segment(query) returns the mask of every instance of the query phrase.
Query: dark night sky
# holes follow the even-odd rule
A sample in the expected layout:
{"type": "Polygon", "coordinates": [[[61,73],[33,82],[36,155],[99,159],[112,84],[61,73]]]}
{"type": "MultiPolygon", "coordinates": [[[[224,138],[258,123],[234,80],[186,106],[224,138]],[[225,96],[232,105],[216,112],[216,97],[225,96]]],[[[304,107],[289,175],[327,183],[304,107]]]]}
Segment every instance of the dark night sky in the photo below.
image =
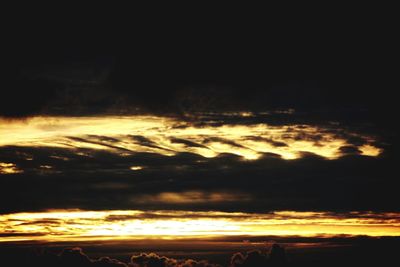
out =
{"type": "MultiPolygon", "coordinates": [[[[381,17],[364,15],[351,19],[349,15],[339,18],[323,14],[306,17],[291,11],[287,16],[294,15],[291,20],[255,17],[251,19],[232,15],[220,20],[210,18],[206,20],[194,15],[189,21],[190,14],[173,17],[163,23],[145,20],[122,27],[105,27],[108,20],[83,23],[78,19],[45,27],[40,23],[19,23],[17,28],[6,39],[4,51],[6,56],[2,63],[4,77],[2,83],[7,97],[1,97],[0,114],[7,116],[24,116],[42,113],[43,107],[53,102],[59,90],[71,83],[79,83],[81,79],[97,79],[101,76],[108,75],[102,86],[109,95],[82,103],[89,114],[100,113],[123,97],[127,105],[139,106],[146,111],[179,113],[189,104],[194,109],[218,110],[223,109],[261,110],[294,108],[298,110],[323,111],[337,115],[350,110],[350,116],[390,126],[393,118],[394,97],[392,92],[395,85],[393,78],[395,70],[389,67],[395,62],[393,51],[394,45],[390,15],[384,21],[381,17]],[[182,103],[182,94],[196,102],[206,97],[205,103],[182,103]],[[65,78],[54,77],[54,71],[65,78]],[[358,117],[358,110],[366,111],[358,117]]],[[[76,88],[71,97],[80,98],[82,93],[76,88]]],[[[71,113],[75,109],[65,108],[57,113],[71,113]]]]}

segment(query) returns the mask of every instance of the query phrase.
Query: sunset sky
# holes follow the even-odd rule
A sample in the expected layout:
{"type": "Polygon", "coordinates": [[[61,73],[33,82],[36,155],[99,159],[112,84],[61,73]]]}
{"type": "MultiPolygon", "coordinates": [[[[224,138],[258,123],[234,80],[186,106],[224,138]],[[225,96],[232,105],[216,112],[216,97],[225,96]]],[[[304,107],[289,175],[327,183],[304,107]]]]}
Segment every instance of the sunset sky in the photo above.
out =
{"type": "MultiPolygon", "coordinates": [[[[20,34],[2,65],[4,77],[0,82],[0,255],[12,260],[33,249],[43,249],[62,262],[72,255],[86,264],[76,266],[147,266],[262,266],[251,263],[254,257],[271,267],[283,247],[287,266],[302,266],[295,263],[322,264],[332,259],[335,264],[345,255],[356,263],[362,253],[390,254],[400,241],[400,212],[395,98],[391,92],[390,72],[381,67],[387,62],[385,52],[377,53],[375,44],[367,41],[370,32],[357,28],[357,36],[350,28],[335,36],[333,25],[327,25],[322,36],[297,29],[283,36],[248,28],[239,39],[237,33],[224,30],[224,37],[216,29],[203,35],[177,32],[166,32],[160,28],[149,37],[146,32],[132,33],[136,45],[126,47],[104,39],[105,33],[96,31],[89,37],[77,30],[74,35],[20,34]]],[[[373,262],[381,262],[377,255],[373,262]]]]}

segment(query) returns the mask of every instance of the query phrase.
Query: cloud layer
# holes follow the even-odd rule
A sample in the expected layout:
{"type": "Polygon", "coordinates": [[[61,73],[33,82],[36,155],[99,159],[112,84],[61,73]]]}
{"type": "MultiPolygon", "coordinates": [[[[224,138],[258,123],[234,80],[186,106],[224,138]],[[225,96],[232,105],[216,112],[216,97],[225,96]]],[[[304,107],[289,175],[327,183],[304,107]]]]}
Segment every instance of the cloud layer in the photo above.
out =
{"type": "MultiPolygon", "coordinates": [[[[190,239],[224,238],[238,236],[297,236],[306,237],[346,235],[351,236],[398,236],[400,229],[400,213],[349,212],[345,213],[311,212],[280,211],[265,213],[224,212],[172,211],[114,210],[102,211],[60,210],[53,211],[30,213],[15,213],[0,216],[0,242],[21,241],[41,241],[45,242],[118,240],[165,239],[173,240],[190,239]]],[[[203,201],[210,202],[209,198],[203,201]]]]}

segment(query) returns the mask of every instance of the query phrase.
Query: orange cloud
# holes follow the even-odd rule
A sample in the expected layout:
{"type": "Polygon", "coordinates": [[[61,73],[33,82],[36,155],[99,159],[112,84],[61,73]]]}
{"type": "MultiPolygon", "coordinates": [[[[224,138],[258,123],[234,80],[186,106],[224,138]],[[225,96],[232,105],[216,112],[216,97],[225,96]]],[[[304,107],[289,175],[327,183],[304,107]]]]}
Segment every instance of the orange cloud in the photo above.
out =
{"type": "Polygon", "coordinates": [[[194,211],[150,211],[128,210],[92,211],[74,210],[54,210],[45,212],[19,213],[0,215],[0,241],[40,240],[45,241],[75,241],[120,239],[124,240],[135,239],[167,239],[200,238],[226,236],[266,236],[270,235],[283,236],[312,236],[357,235],[380,236],[400,236],[400,213],[392,213],[354,212],[339,214],[324,212],[304,212],[284,211],[262,214],[258,213],[224,212],[210,211],[206,212],[194,211]]]}
{"type": "MultiPolygon", "coordinates": [[[[123,154],[128,154],[136,152],[148,152],[171,156],[181,152],[188,152],[198,154],[205,157],[215,157],[222,153],[230,153],[238,155],[248,160],[258,159],[264,153],[274,153],[285,159],[295,159],[301,157],[302,153],[309,152],[330,159],[335,159],[342,155],[340,148],[349,144],[346,138],[335,135],[327,130],[308,125],[274,126],[262,123],[245,125],[196,126],[173,118],[150,116],[109,116],[93,117],[35,117],[25,120],[0,120],[0,146],[14,145],[21,146],[42,146],[72,148],[88,148],[100,150],[108,150],[123,154]]],[[[380,149],[371,144],[365,144],[359,148],[363,155],[370,156],[377,156],[381,153],[380,149]]],[[[369,136],[364,138],[373,141],[369,136]]]]}

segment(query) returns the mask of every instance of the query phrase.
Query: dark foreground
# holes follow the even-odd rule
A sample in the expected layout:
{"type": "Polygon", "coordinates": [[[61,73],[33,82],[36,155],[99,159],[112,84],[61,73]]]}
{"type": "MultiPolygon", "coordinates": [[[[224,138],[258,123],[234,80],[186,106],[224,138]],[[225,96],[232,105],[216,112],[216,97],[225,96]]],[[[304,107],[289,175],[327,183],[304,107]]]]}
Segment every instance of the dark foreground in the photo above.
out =
{"type": "Polygon", "coordinates": [[[1,266],[70,267],[163,267],[211,267],[222,266],[241,267],[296,266],[399,266],[400,260],[398,253],[400,245],[400,238],[396,237],[374,238],[361,237],[339,238],[276,238],[270,241],[248,240],[176,241],[120,241],[116,242],[108,241],[100,243],[82,242],[78,244],[64,243],[39,244],[25,243],[4,243],[0,245],[1,266]]]}

